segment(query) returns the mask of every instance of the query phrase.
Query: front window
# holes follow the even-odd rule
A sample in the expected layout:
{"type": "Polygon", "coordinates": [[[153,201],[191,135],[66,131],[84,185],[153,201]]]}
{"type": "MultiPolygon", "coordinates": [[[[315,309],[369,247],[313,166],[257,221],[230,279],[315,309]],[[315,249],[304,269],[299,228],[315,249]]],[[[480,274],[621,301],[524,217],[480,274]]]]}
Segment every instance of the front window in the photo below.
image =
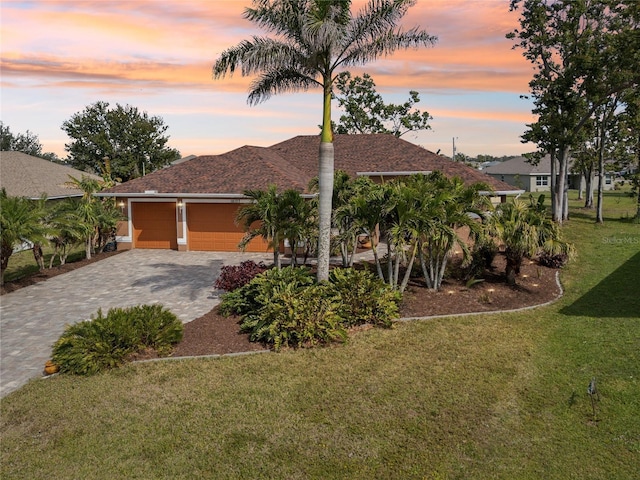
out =
{"type": "Polygon", "coordinates": [[[548,186],[548,177],[546,176],[536,176],[536,186],[548,186]]]}

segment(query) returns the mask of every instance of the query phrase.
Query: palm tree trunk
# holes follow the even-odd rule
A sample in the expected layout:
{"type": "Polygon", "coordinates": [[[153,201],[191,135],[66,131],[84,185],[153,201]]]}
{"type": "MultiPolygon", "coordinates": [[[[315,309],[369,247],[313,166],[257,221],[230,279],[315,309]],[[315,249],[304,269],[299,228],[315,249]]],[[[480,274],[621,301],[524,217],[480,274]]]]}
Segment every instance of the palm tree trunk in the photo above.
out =
{"type": "Polygon", "coordinates": [[[87,259],[91,259],[92,257],[92,236],[88,236],[85,240],[85,254],[87,259]]]}
{"type": "Polygon", "coordinates": [[[417,252],[418,246],[418,242],[415,242],[412,248],[412,252],[410,260],[408,263],[406,271],[402,282],[399,289],[401,293],[405,290],[408,284],[417,252]]]}
{"type": "Polygon", "coordinates": [[[378,275],[381,280],[384,281],[384,276],[381,265],[380,260],[378,255],[377,246],[373,241],[372,244],[372,249],[378,275]]]}
{"type": "Polygon", "coordinates": [[[42,248],[40,244],[38,243],[34,243],[32,249],[33,255],[36,262],[38,266],[40,271],[44,270],[45,267],[44,262],[44,258],[42,248]]]}
{"type": "Polygon", "coordinates": [[[319,193],[318,211],[319,217],[319,228],[317,269],[317,282],[328,281],[329,273],[331,228],[332,206],[334,174],[334,154],[333,135],[331,121],[331,105],[333,80],[330,74],[323,77],[323,119],[319,152],[319,179],[318,183],[319,193]]]}
{"type": "Polygon", "coordinates": [[[319,226],[318,252],[317,265],[318,265],[317,278],[318,282],[324,281],[328,280],[329,272],[332,203],[334,168],[334,146],[332,142],[321,141],[320,145],[319,162],[319,226]]]}

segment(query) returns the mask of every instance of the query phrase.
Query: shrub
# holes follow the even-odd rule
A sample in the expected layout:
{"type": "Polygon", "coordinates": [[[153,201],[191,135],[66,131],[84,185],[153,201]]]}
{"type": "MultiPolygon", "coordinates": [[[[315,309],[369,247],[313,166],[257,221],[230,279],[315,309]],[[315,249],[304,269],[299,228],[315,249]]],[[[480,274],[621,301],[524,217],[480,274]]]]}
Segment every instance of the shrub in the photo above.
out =
{"type": "Polygon", "coordinates": [[[332,269],[329,278],[331,291],[339,298],[339,313],[345,325],[350,326],[359,325],[367,323],[379,326],[390,327],[393,319],[399,316],[399,305],[401,298],[401,294],[390,287],[371,272],[349,268],[343,269],[332,269]]]}
{"type": "Polygon", "coordinates": [[[257,340],[273,345],[276,352],[282,347],[309,347],[333,342],[346,340],[346,331],[342,323],[342,319],[338,313],[338,306],[328,285],[314,285],[304,287],[298,291],[283,291],[276,294],[257,315],[247,319],[243,327],[248,328],[252,325],[256,327],[252,332],[252,336],[257,340]]]}
{"type": "Polygon", "coordinates": [[[543,266],[552,268],[557,269],[563,267],[567,262],[570,257],[566,254],[562,253],[558,254],[553,254],[546,252],[542,252],[538,257],[538,263],[543,266]]]}
{"type": "Polygon", "coordinates": [[[275,293],[286,290],[294,291],[304,286],[312,285],[315,281],[308,268],[290,267],[279,269],[270,269],[258,275],[244,286],[223,295],[219,310],[222,315],[246,315],[257,311],[269,302],[271,298],[275,293]]]}
{"type": "Polygon", "coordinates": [[[267,270],[266,266],[262,261],[258,264],[251,260],[247,260],[238,265],[233,265],[223,266],[219,276],[214,285],[215,288],[229,292],[233,291],[247,284],[257,275],[267,270]]]}
{"type": "Polygon", "coordinates": [[[174,344],[182,339],[183,325],[175,315],[159,305],[141,305],[124,309],[120,308],[110,309],[105,317],[100,309],[95,318],[68,326],[53,347],[53,362],[60,367],[60,372],[82,375],[92,374],[121,365],[129,354],[153,347],[161,355],[168,354],[174,344]]]}

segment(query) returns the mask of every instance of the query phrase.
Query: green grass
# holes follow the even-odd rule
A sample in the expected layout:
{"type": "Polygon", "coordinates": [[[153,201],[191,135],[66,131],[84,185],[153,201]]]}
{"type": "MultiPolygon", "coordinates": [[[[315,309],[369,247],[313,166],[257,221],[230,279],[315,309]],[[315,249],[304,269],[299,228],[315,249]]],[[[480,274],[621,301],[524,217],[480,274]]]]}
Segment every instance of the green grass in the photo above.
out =
{"type": "Polygon", "coordinates": [[[561,273],[566,295],[559,302],[544,308],[511,314],[496,314],[403,323],[390,330],[374,329],[357,334],[345,346],[214,360],[200,359],[140,364],[88,378],[62,377],[34,381],[2,400],[0,476],[4,478],[95,478],[114,479],[209,478],[516,479],[636,479],[640,470],[640,284],[639,268],[640,226],[624,220],[626,210],[633,212],[633,201],[614,192],[606,197],[604,225],[594,225],[592,212],[574,209],[565,233],[577,245],[578,258],[561,273]],[[601,395],[594,418],[586,388],[595,375],[601,395]]]}
{"type": "MultiPolygon", "coordinates": [[[[9,260],[7,268],[4,273],[4,281],[7,282],[36,274],[39,270],[34,258],[32,250],[29,249],[12,254],[9,260]]],[[[73,248],[67,258],[67,263],[71,263],[85,258],[85,251],[84,246],[80,245],[73,248]]],[[[51,257],[53,254],[53,248],[47,244],[43,249],[45,264],[45,268],[48,268],[51,257]]],[[[52,266],[56,267],[60,265],[60,261],[57,256],[52,266]]]]}

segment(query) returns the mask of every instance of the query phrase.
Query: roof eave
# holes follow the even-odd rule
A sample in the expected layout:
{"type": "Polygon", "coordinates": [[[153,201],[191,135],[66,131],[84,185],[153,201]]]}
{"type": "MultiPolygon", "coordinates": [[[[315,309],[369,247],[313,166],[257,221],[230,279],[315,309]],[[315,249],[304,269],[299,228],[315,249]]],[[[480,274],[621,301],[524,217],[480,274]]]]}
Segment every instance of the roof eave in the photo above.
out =
{"type": "MultiPolygon", "coordinates": [[[[94,194],[95,196],[102,197],[125,198],[181,198],[186,199],[190,198],[199,199],[243,199],[250,198],[243,194],[231,193],[191,193],[169,192],[164,192],[142,193],[138,192],[132,193],[110,192],[99,192],[94,194]]],[[[300,194],[304,198],[313,198],[318,194],[300,194]]]]}

